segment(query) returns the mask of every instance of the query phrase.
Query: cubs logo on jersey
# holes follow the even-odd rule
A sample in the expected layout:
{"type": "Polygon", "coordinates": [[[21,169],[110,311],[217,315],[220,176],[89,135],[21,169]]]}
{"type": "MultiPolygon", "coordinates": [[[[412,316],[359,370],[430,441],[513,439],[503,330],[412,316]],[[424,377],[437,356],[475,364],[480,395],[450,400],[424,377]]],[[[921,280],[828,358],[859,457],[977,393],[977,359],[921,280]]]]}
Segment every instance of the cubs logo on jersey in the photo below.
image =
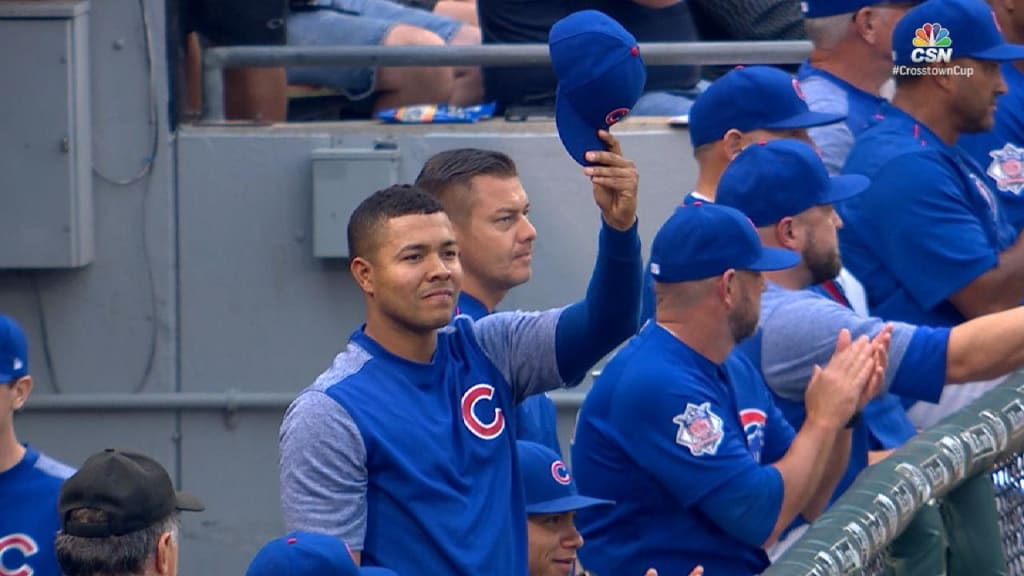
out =
{"type": "Polygon", "coordinates": [[[38,547],[35,541],[29,536],[25,534],[12,534],[0,538],[0,576],[30,576],[34,575],[34,570],[25,563],[29,557],[35,555],[38,551],[38,547]]]}
{"type": "Polygon", "coordinates": [[[739,414],[744,433],[746,437],[749,451],[756,461],[760,462],[764,446],[765,436],[766,415],[763,411],[756,409],[743,409],[739,414]]]}
{"type": "Polygon", "coordinates": [[[495,406],[495,388],[488,384],[476,384],[467,390],[463,395],[461,401],[462,418],[465,425],[473,434],[482,439],[489,440],[496,438],[505,430],[505,417],[503,411],[500,407],[495,406]]]}
{"type": "Polygon", "coordinates": [[[689,449],[693,456],[715,455],[724,435],[722,419],[711,410],[710,403],[706,402],[699,405],[688,403],[684,412],[673,418],[673,422],[678,425],[676,439],[677,443],[689,449]]]}
{"type": "Polygon", "coordinates": [[[1019,195],[1024,187],[1024,150],[1008,142],[1001,149],[988,152],[993,159],[986,172],[995,182],[999,190],[1019,195]]]}

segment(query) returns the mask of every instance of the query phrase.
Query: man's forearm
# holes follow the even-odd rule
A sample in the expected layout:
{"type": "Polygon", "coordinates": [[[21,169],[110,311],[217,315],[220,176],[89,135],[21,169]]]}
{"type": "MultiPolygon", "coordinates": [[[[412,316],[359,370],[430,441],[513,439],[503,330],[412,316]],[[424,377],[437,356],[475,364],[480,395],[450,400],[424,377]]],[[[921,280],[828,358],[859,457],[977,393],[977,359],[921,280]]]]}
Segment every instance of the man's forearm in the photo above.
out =
{"type": "Polygon", "coordinates": [[[817,492],[830,462],[830,453],[837,437],[837,430],[808,418],[806,420],[783,458],[774,464],[782,476],[784,488],[783,500],[777,521],[768,542],[772,544],[799,513],[803,512],[817,492]]]}
{"type": "Polygon", "coordinates": [[[852,439],[852,430],[844,429],[836,437],[821,481],[807,505],[801,512],[804,518],[809,521],[816,519],[827,507],[832,495],[843,476],[849,464],[852,439]]]}

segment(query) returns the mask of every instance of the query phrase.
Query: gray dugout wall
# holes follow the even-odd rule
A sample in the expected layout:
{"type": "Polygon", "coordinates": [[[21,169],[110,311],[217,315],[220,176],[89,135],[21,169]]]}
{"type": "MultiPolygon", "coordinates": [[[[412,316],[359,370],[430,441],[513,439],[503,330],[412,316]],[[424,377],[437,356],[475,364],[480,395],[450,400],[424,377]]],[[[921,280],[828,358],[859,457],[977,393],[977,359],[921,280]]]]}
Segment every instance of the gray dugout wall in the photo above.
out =
{"type": "MultiPolygon", "coordinates": [[[[392,157],[376,171],[364,163],[342,175],[332,200],[355,203],[385,180],[411,181],[430,154],[459,145],[505,150],[519,163],[538,233],[533,281],[511,292],[502,308],[536,309],[567,304],[583,294],[594,260],[599,217],[587,180],[561,147],[550,121],[515,124],[495,121],[473,126],[392,127],[369,123],[256,126],[184,126],[169,132],[164,1],[145,1],[153,54],[152,75],[147,71],[145,29],[139,2],[95,0],[55,15],[19,13],[10,2],[0,2],[0,26],[22,31],[52,17],[75,20],[55,34],[73,34],[67,58],[58,53],[49,60],[18,59],[36,34],[0,34],[0,60],[9,89],[24,88],[1,103],[0,124],[5,127],[0,142],[5,164],[0,172],[0,210],[6,254],[36,254],[45,243],[80,243],[64,265],[44,254],[18,262],[0,259],[0,311],[13,316],[27,329],[36,388],[26,410],[15,418],[20,439],[76,467],[92,452],[112,446],[144,451],[162,461],[180,486],[204,498],[208,511],[183,518],[182,574],[240,574],[260,545],[283,530],[278,500],[277,437],[284,403],[325,369],[363,319],[363,302],[342,258],[315,257],[316,237],[330,245],[332,218],[342,236],[347,214],[319,212],[326,225],[314,227],[313,155],[365,157],[382,141],[392,157]],[[48,229],[25,225],[28,215],[48,219],[61,208],[60,219],[77,222],[48,229]],[[79,179],[45,180],[59,164],[79,179]],[[55,107],[76,112],[53,126],[55,107]],[[78,151],[72,160],[53,151],[78,151]],[[155,129],[157,155],[149,158],[155,129]],[[133,180],[148,161],[150,170],[133,180]]],[[[668,127],[663,120],[632,119],[614,129],[641,171],[640,218],[645,255],[656,227],[691,188],[696,174],[686,131],[668,127]]],[[[576,410],[561,409],[561,439],[567,448],[576,410]]]]}

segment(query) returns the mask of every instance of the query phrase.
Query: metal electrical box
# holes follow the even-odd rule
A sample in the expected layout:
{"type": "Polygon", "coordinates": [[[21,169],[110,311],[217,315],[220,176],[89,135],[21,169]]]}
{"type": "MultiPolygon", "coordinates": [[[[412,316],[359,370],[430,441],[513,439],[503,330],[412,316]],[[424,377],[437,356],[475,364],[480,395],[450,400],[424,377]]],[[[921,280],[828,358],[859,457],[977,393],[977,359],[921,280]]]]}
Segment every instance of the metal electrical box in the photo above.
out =
{"type": "Polygon", "coordinates": [[[347,226],[350,215],[361,202],[375,192],[398,183],[400,155],[398,149],[319,149],[313,151],[313,198],[314,256],[321,258],[349,258],[349,247],[347,239],[347,226]]]}
{"type": "Polygon", "coordinates": [[[89,70],[88,1],[29,0],[0,2],[0,75],[4,79],[0,93],[0,268],[73,268],[88,265],[94,258],[94,249],[89,70]]]}

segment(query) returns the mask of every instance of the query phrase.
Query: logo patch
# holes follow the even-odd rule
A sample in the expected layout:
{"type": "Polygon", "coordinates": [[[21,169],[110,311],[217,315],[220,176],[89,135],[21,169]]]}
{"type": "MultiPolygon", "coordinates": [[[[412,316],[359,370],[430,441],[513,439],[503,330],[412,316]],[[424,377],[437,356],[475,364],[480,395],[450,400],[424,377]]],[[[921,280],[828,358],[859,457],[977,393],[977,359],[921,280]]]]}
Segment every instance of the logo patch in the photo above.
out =
{"type": "Polygon", "coordinates": [[[1024,150],[1008,142],[1002,149],[990,151],[989,155],[993,160],[986,172],[995,182],[999,190],[1019,195],[1024,187],[1024,150]]]}
{"type": "Polygon", "coordinates": [[[806,101],[806,98],[800,86],[799,82],[796,78],[792,78],[792,85],[797,96],[802,100],[806,101]]]}
{"type": "Polygon", "coordinates": [[[763,450],[765,437],[766,414],[762,411],[757,409],[746,409],[740,411],[739,415],[747,441],[748,448],[755,460],[760,462],[763,450]]]}
{"type": "Polygon", "coordinates": [[[572,479],[567,467],[561,460],[557,460],[551,464],[551,474],[555,481],[562,485],[567,485],[571,483],[572,479]]]}
{"type": "Polygon", "coordinates": [[[13,363],[13,370],[16,371],[20,371],[24,366],[24,365],[23,361],[19,358],[14,358],[13,363]]]}
{"type": "Polygon", "coordinates": [[[35,570],[26,564],[19,566],[12,566],[7,562],[13,562],[14,554],[6,554],[10,551],[15,551],[20,552],[21,556],[25,559],[38,553],[38,546],[32,538],[25,534],[12,534],[0,538],[0,576],[32,576],[35,570]]]}
{"type": "Polygon", "coordinates": [[[630,108],[622,107],[611,111],[606,115],[605,122],[606,125],[611,126],[617,123],[626,117],[630,113],[630,108]]]}
{"type": "Polygon", "coordinates": [[[495,407],[489,415],[487,420],[482,419],[476,412],[477,406],[481,402],[493,400],[495,392],[494,387],[488,384],[476,384],[463,394],[461,401],[462,418],[466,427],[476,436],[485,440],[491,440],[499,436],[505,430],[505,417],[501,408],[495,407]]]}
{"type": "Polygon", "coordinates": [[[911,60],[916,63],[949,63],[952,58],[952,40],[948,30],[938,23],[927,23],[915,30],[915,35],[912,41],[913,48],[911,52],[911,60]]]}
{"type": "Polygon", "coordinates": [[[678,444],[688,448],[693,456],[712,455],[716,454],[723,437],[723,420],[710,409],[710,403],[706,402],[698,406],[688,402],[684,412],[674,417],[673,422],[678,425],[676,440],[678,444]]]}

